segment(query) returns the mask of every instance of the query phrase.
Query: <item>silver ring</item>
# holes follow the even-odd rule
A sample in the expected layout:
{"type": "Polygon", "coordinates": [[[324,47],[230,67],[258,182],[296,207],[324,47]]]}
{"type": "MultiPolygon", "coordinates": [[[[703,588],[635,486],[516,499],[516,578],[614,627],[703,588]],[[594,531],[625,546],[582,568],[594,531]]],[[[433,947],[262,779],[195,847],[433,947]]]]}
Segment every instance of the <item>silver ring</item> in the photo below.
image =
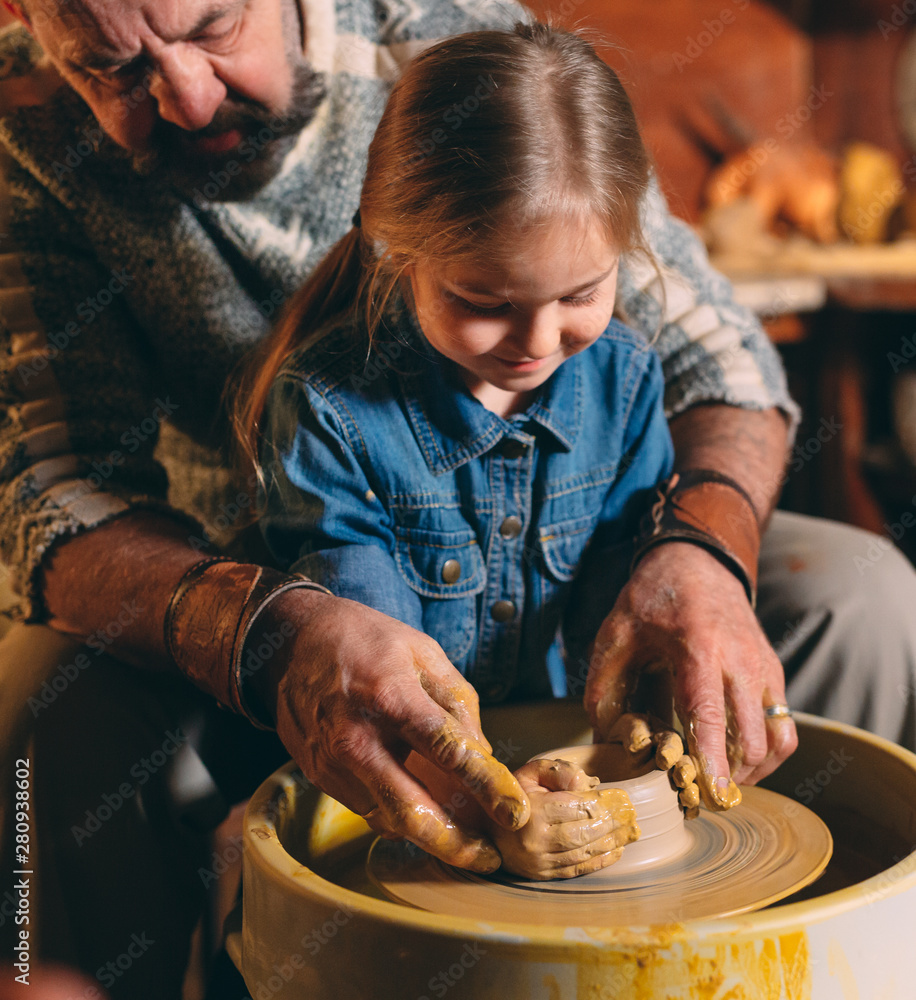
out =
{"type": "Polygon", "coordinates": [[[778,703],[770,705],[764,707],[764,713],[767,719],[771,719],[791,717],[792,713],[788,705],[784,703],[778,703]]]}

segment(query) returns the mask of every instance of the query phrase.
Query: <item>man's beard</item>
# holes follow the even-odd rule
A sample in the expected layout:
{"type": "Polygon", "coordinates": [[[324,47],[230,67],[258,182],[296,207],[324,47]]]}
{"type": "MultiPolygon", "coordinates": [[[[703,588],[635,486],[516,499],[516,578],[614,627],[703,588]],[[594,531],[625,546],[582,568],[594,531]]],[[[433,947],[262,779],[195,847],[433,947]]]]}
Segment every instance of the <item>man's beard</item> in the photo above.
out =
{"type": "Polygon", "coordinates": [[[314,118],[327,93],[324,74],[318,73],[299,57],[292,62],[293,84],[289,107],[284,112],[276,112],[256,103],[225,101],[207,127],[195,132],[189,132],[160,118],[151,137],[151,152],[135,157],[134,165],[143,175],[158,174],[180,193],[198,203],[240,201],[251,197],[279,173],[286,155],[292,148],[299,134],[314,118]],[[193,148],[195,140],[223,134],[237,129],[242,137],[237,146],[224,153],[207,154],[193,148]]]}

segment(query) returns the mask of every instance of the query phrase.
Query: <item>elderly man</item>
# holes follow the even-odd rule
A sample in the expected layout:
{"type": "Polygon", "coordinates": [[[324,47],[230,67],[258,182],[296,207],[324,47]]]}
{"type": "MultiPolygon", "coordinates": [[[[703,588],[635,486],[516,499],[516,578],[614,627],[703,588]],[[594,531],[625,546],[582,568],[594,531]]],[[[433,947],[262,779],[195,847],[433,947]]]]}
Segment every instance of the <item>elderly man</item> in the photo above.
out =
{"type": "MultiPolygon", "coordinates": [[[[312,781],[385,832],[404,835],[454,864],[490,871],[500,860],[491,844],[457,827],[401,764],[411,748],[464,779],[489,814],[510,828],[526,821],[527,801],[511,774],[491,756],[479,722],[476,693],[431,640],[399,623],[269,568],[238,533],[250,512],[256,483],[236,481],[224,472],[230,435],[221,395],[235,364],[262,338],[283,302],[348,225],[357,201],[369,141],[398,66],[433,37],[515,19],[521,9],[480,0],[23,0],[11,5],[24,26],[4,36],[7,66],[43,75],[44,102],[8,114],[0,124],[5,176],[0,312],[5,343],[1,544],[30,623],[13,628],[2,649],[3,731],[20,742],[34,725],[33,801],[42,843],[43,949],[97,974],[140,933],[157,955],[105,983],[117,997],[175,996],[201,894],[202,832],[185,813],[176,819],[174,772],[190,740],[230,799],[249,790],[259,771],[288,752],[312,781]],[[276,726],[281,744],[213,708],[214,699],[260,726],[276,726]]],[[[792,681],[792,704],[849,719],[913,743],[913,637],[902,612],[916,594],[912,572],[894,552],[872,567],[867,588],[856,589],[852,558],[870,545],[868,535],[808,519],[773,515],[795,415],[775,353],[752,318],[736,307],[689,230],[669,217],[656,189],[646,205],[647,228],[664,276],[630,259],[621,269],[618,294],[630,322],[658,336],[680,481],[671,485],[631,577],[599,635],[591,662],[570,670],[569,693],[583,695],[598,730],[608,732],[643,667],[661,663],[675,672],[677,709],[700,760],[707,803],[725,808],[731,780],[754,783],[774,769],[797,745],[775,641],[792,681]],[[768,524],[760,567],[758,619],[753,608],[760,532],[768,524]],[[677,510],[701,514],[702,524],[685,525],[677,510]]],[[[510,699],[513,691],[489,686],[477,693],[488,703],[510,699]]]]}

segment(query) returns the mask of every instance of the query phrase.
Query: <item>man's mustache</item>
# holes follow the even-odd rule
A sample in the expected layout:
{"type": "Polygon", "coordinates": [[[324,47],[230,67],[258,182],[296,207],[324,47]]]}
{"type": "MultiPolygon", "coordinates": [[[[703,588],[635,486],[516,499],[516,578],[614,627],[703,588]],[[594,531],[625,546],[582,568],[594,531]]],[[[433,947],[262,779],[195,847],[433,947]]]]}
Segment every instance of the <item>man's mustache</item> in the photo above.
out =
{"type": "MultiPolygon", "coordinates": [[[[236,129],[243,134],[255,134],[265,126],[277,125],[278,121],[284,123],[278,116],[265,109],[248,109],[220,108],[206,127],[195,131],[186,130],[170,122],[160,119],[155,130],[154,143],[159,147],[174,146],[220,135],[236,129]]],[[[278,129],[271,130],[280,134],[278,129]]]]}
{"type": "Polygon", "coordinates": [[[255,136],[267,126],[273,134],[272,138],[280,138],[297,133],[311,121],[327,92],[323,74],[316,73],[306,66],[299,66],[295,77],[292,104],[286,114],[280,114],[256,102],[228,101],[220,105],[207,127],[191,132],[161,118],[156,124],[153,136],[154,148],[165,149],[172,148],[237,130],[244,136],[255,136]]]}

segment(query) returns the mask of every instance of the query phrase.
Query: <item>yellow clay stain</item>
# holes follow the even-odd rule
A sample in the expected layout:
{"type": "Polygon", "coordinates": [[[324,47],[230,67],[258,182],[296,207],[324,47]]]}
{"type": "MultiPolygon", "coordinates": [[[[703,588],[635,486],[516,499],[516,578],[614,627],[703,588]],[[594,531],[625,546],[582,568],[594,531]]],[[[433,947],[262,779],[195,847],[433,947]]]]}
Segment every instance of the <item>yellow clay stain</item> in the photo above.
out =
{"type": "Polygon", "coordinates": [[[842,948],[837,941],[831,940],[828,949],[828,969],[832,977],[838,980],[843,993],[842,1000],[859,1000],[859,993],[852,970],[842,948]]]}
{"type": "Polygon", "coordinates": [[[806,934],[802,932],[771,939],[696,947],[681,941],[669,947],[608,954],[599,952],[596,963],[580,967],[577,978],[577,1000],[724,1000],[811,1000],[810,958],[806,934]]]}

